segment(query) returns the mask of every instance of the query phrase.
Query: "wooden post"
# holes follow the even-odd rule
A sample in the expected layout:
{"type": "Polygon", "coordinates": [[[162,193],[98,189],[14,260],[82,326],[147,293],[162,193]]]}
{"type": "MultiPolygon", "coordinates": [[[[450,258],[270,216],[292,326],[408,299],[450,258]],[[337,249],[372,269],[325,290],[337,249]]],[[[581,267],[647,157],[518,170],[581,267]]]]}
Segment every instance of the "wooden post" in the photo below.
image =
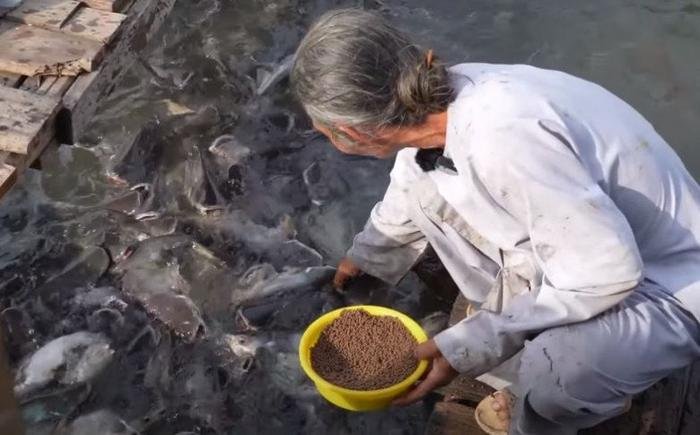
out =
{"type": "Polygon", "coordinates": [[[4,334],[0,324],[0,433],[4,435],[22,435],[25,433],[21,416],[13,391],[14,383],[5,349],[4,334]]]}

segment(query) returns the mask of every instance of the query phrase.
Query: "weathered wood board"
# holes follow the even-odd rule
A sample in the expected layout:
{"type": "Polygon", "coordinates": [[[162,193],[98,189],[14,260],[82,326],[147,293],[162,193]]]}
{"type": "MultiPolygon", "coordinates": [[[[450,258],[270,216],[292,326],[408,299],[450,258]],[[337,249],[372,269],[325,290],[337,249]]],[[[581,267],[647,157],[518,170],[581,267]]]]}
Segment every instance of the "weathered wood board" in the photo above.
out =
{"type": "Polygon", "coordinates": [[[17,172],[14,166],[4,163],[0,163],[0,197],[5,195],[10,188],[15,184],[17,177],[17,172]]]}
{"type": "Polygon", "coordinates": [[[40,95],[47,95],[62,96],[64,92],[68,89],[75,79],[74,77],[64,76],[59,77],[57,76],[49,76],[45,78],[45,79],[37,90],[36,92],[40,95]]]}
{"type": "MultiPolygon", "coordinates": [[[[39,135],[40,139],[30,150],[28,154],[20,154],[7,151],[0,151],[0,197],[4,195],[16,182],[19,176],[30,167],[34,167],[40,154],[50,145],[58,146],[60,134],[57,139],[49,138],[52,142],[48,142],[39,135]]],[[[61,76],[63,77],[51,76],[24,77],[6,73],[0,73],[0,86],[14,87],[19,86],[18,91],[28,91],[37,95],[42,95],[52,97],[58,102],[63,94],[74,81],[76,77],[61,76]]],[[[56,130],[58,136],[62,125],[61,116],[62,112],[59,110],[55,117],[54,125],[48,126],[48,131],[56,130]]]]}
{"type": "Polygon", "coordinates": [[[31,77],[26,77],[21,83],[18,88],[23,90],[32,92],[37,91],[40,87],[45,76],[33,76],[31,77]]]}
{"type": "Polygon", "coordinates": [[[67,76],[39,76],[29,77],[0,72],[0,86],[4,86],[14,88],[30,91],[42,95],[51,95],[61,97],[75,80],[75,77],[67,76]]]}
{"type": "Polygon", "coordinates": [[[57,140],[52,140],[49,142],[45,142],[39,146],[37,146],[31,150],[29,154],[25,155],[17,154],[16,153],[0,152],[0,159],[4,159],[5,163],[14,167],[17,171],[17,175],[20,175],[29,168],[34,166],[35,162],[47,148],[52,146],[56,147],[59,146],[57,140]]]}
{"type": "MultiPolygon", "coordinates": [[[[116,35],[122,22],[126,19],[126,15],[82,6],[80,2],[72,0],[26,0],[22,5],[7,15],[7,19],[45,29],[87,38],[105,44],[109,43],[116,35]]],[[[60,35],[55,35],[55,38],[60,38],[60,35]]]]}
{"type": "Polygon", "coordinates": [[[20,83],[24,76],[18,74],[8,73],[2,72],[4,73],[0,73],[0,86],[5,86],[14,88],[20,83]]]}
{"type": "Polygon", "coordinates": [[[474,408],[455,403],[447,402],[440,402],[435,405],[434,410],[427,424],[425,435],[481,435],[485,433],[479,427],[474,418],[474,408]]]}
{"type": "Polygon", "coordinates": [[[24,0],[20,5],[6,16],[9,19],[23,23],[51,30],[59,30],[63,25],[74,13],[80,5],[80,2],[72,0],[24,0]]]}
{"type": "Polygon", "coordinates": [[[28,76],[45,75],[77,75],[86,71],[92,71],[98,63],[103,53],[103,44],[96,41],[63,33],[57,38],[57,33],[41,28],[3,20],[0,24],[0,70],[28,76]]]}
{"type": "Polygon", "coordinates": [[[92,8],[102,10],[113,12],[120,12],[124,10],[125,6],[129,5],[132,0],[83,0],[83,3],[92,8]]]}
{"type": "Polygon", "coordinates": [[[76,36],[80,36],[106,44],[110,42],[116,35],[120,26],[127,16],[122,14],[104,11],[85,7],[80,7],[61,28],[62,32],[70,33],[76,36]]]}
{"type": "Polygon", "coordinates": [[[460,375],[449,384],[445,386],[438,388],[435,392],[444,396],[445,401],[454,401],[462,403],[466,403],[475,406],[485,397],[496,391],[489,386],[472,378],[462,375],[460,375]]]}
{"type": "Polygon", "coordinates": [[[41,96],[21,90],[0,86],[0,106],[4,107],[0,115],[0,150],[23,154],[27,154],[35,148],[48,142],[53,139],[54,131],[50,127],[60,107],[60,99],[47,96],[41,96]]]}

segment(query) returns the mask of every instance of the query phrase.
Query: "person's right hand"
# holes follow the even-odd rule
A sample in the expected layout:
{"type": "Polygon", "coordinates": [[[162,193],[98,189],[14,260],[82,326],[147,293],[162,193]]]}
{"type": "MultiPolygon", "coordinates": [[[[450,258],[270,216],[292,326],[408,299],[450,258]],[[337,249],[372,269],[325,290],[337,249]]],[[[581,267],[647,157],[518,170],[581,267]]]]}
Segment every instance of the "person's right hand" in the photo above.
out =
{"type": "Polygon", "coordinates": [[[340,262],[337,267],[337,270],[333,280],[333,286],[337,291],[342,291],[349,280],[361,274],[362,272],[359,267],[352,262],[349,258],[345,257],[340,262]]]}
{"type": "Polygon", "coordinates": [[[458,373],[450,364],[440,351],[433,338],[416,346],[415,355],[417,360],[430,360],[430,367],[426,376],[420,383],[407,393],[393,401],[393,405],[398,406],[406,406],[421,400],[433,390],[439,387],[446,385],[457,377],[458,373]]]}

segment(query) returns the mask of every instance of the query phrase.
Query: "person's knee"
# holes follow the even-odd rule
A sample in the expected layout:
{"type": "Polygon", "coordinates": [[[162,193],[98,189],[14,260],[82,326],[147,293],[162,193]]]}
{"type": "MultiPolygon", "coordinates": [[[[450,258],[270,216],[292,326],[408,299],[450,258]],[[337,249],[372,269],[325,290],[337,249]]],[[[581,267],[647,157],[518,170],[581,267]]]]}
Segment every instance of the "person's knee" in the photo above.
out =
{"type": "Polygon", "coordinates": [[[553,390],[567,390],[576,389],[584,379],[592,374],[587,370],[591,357],[595,358],[595,351],[591,349],[584,349],[574,343],[576,338],[567,333],[567,328],[556,328],[543,332],[534,339],[526,344],[521,362],[521,377],[533,387],[541,385],[553,390]]]}
{"type": "Polygon", "coordinates": [[[524,352],[521,367],[519,381],[521,390],[517,393],[520,398],[525,401],[527,406],[539,415],[551,421],[559,421],[571,413],[572,404],[570,402],[570,385],[577,385],[577,379],[572,379],[563,372],[554,361],[558,356],[557,352],[549,348],[530,344],[524,352]]]}
{"type": "Polygon", "coordinates": [[[607,387],[599,372],[594,369],[598,366],[596,360],[601,357],[591,344],[579,342],[575,334],[571,334],[570,328],[564,327],[546,331],[527,344],[522,356],[519,378],[519,394],[536,413],[552,421],[564,421],[589,415],[609,414],[624,403],[625,398],[607,387]]]}

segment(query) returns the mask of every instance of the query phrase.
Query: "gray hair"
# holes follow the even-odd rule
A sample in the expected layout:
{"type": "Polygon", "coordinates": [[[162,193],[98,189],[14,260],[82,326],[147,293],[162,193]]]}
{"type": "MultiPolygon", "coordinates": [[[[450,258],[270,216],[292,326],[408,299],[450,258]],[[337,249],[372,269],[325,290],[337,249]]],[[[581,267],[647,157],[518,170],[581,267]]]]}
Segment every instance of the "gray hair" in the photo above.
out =
{"type": "Polygon", "coordinates": [[[381,15],[357,9],[345,9],[327,12],[314,24],[302,41],[297,51],[291,74],[292,89],[310,117],[316,122],[326,126],[343,125],[376,129],[389,125],[413,125],[423,122],[427,114],[443,112],[454,97],[445,66],[411,42],[407,36],[392,26],[381,15]]]}

